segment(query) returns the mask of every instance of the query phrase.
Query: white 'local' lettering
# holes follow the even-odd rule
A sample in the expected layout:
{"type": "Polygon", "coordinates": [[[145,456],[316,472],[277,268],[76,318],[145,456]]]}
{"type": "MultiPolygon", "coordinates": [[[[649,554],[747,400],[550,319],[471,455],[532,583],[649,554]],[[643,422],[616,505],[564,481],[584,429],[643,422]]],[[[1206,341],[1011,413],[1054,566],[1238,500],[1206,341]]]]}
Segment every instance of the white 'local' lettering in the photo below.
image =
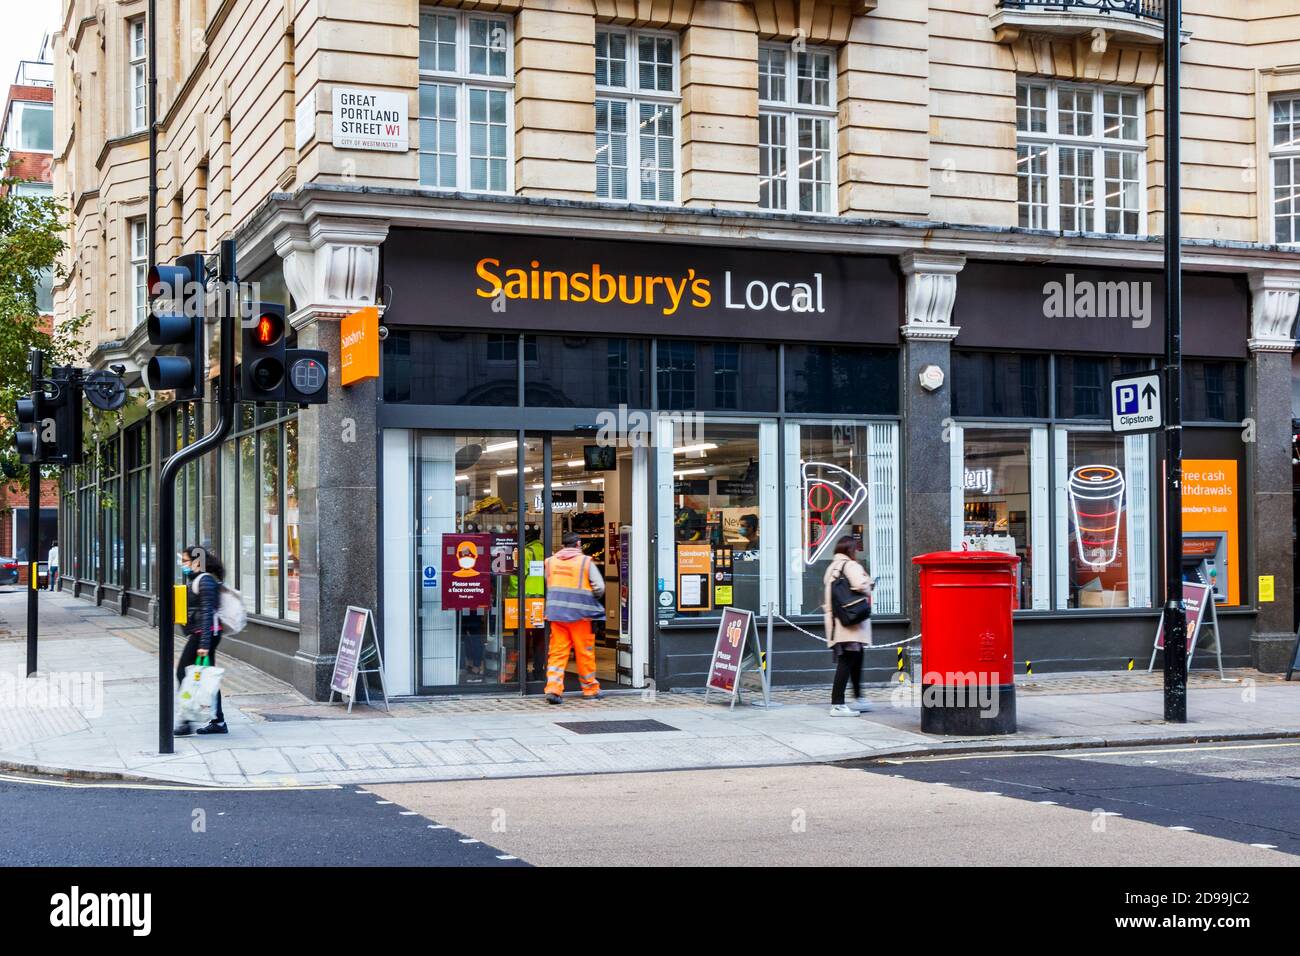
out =
{"type": "Polygon", "coordinates": [[[731,272],[724,272],[724,306],[729,309],[760,311],[769,307],[778,312],[821,313],[825,312],[822,288],[822,273],[813,273],[813,283],[778,281],[770,284],[758,279],[752,280],[745,286],[743,302],[733,298],[731,272]]]}

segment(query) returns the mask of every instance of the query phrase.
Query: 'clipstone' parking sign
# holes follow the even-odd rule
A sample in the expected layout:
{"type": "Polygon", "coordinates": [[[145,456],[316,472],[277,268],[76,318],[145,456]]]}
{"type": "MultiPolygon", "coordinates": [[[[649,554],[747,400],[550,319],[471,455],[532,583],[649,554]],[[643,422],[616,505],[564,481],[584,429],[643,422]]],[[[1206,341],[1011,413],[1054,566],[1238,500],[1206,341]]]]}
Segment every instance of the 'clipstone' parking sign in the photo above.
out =
{"type": "Polygon", "coordinates": [[[1110,384],[1112,431],[1116,433],[1139,433],[1159,430],[1163,425],[1162,412],[1161,375],[1157,372],[1153,371],[1116,377],[1110,384]]]}

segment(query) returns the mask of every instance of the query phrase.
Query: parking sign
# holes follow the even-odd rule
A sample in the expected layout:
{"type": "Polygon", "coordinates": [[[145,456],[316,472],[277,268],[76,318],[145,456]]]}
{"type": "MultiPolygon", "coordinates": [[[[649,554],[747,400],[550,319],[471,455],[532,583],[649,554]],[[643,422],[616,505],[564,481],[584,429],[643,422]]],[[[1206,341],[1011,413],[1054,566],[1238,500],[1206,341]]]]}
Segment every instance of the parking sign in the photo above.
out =
{"type": "Polygon", "coordinates": [[[1111,380],[1110,387],[1112,422],[1112,431],[1116,433],[1139,433],[1157,431],[1163,426],[1162,413],[1161,376],[1158,372],[1152,371],[1121,376],[1111,380]]]}

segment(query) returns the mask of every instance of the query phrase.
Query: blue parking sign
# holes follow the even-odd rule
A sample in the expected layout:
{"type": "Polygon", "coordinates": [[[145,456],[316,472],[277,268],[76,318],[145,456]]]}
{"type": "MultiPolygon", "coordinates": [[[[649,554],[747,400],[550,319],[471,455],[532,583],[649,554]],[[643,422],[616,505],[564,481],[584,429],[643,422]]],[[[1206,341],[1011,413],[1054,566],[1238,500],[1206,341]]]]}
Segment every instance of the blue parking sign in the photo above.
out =
{"type": "Polygon", "coordinates": [[[1112,380],[1110,386],[1112,421],[1112,431],[1116,433],[1141,433],[1159,430],[1163,426],[1162,416],[1161,375],[1157,370],[1120,376],[1112,380]]]}

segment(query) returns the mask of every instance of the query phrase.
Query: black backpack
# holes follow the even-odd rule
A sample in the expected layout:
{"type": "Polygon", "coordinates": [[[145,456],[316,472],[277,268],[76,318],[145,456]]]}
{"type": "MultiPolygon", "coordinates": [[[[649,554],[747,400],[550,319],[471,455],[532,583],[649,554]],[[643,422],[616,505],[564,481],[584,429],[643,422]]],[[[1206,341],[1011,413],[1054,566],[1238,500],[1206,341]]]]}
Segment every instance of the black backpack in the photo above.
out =
{"type": "Polygon", "coordinates": [[[831,590],[832,615],[836,621],[847,627],[855,627],[868,619],[871,613],[871,596],[853,590],[841,567],[840,573],[832,583],[831,590]]]}

